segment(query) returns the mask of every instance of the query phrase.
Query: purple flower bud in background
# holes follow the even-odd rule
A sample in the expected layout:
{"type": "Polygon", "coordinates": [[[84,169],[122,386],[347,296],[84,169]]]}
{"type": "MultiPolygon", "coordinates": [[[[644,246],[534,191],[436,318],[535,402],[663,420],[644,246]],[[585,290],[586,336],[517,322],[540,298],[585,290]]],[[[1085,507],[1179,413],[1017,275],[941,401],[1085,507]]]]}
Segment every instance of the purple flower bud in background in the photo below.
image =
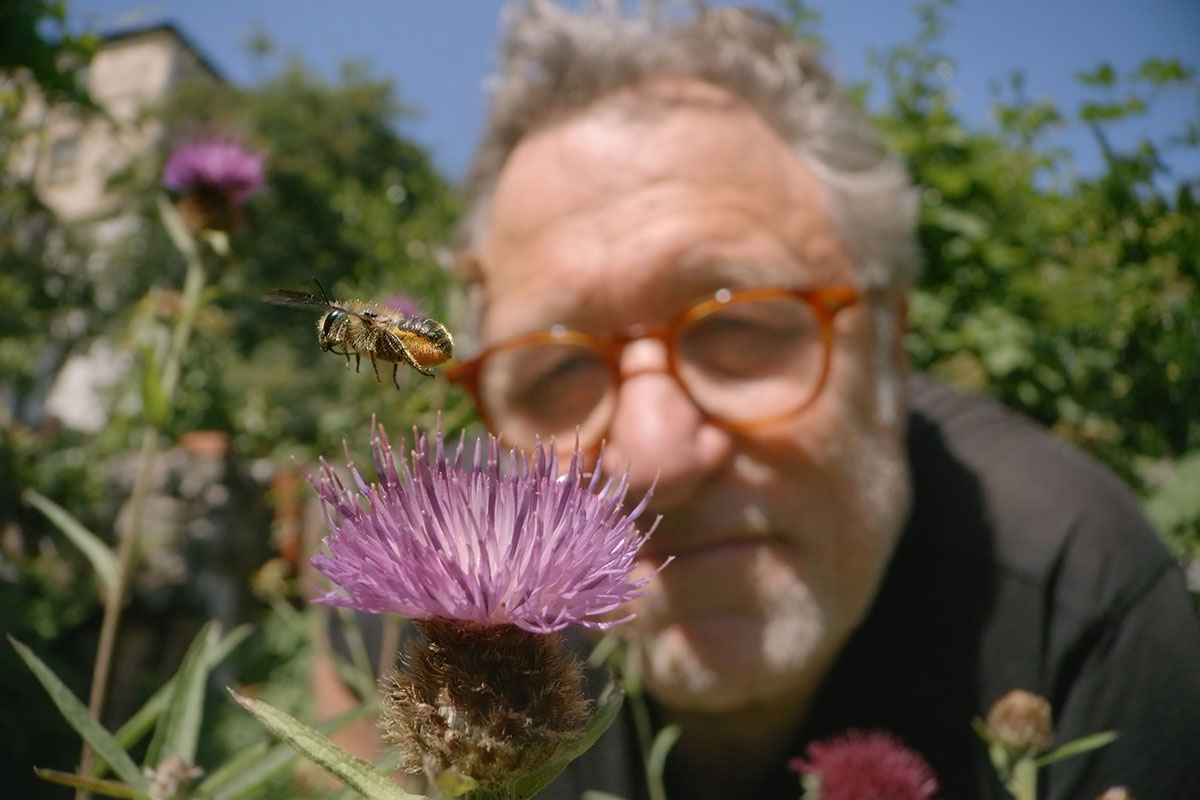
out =
{"type": "Polygon", "coordinates": [[[226,194],[240,204],[262,188],[264,155],[251,153],[233,140],[215,140],[195,141],[181,146],[172,152],[164,169],[163,182],[167,189],[183,194],[189,193],[199,187],[210,187],[226,194]]]}
{"type": "Polygon", "coordinates": [[[176,148],[170,155],[164,168],[163,183],[166,188],[182,195],[179,212],[192,230],[206,229],[232,231],[241,223],[240,206],[263,186],[263,154],[250,152],[229,137],[193,141],[176,148]]]}
{"type": "Polygon", "coordinates": [[[398,294],[384,301],[383,305],[392,310],[407,316],[425,316],[416,300],[404,294],[398,294]]]}

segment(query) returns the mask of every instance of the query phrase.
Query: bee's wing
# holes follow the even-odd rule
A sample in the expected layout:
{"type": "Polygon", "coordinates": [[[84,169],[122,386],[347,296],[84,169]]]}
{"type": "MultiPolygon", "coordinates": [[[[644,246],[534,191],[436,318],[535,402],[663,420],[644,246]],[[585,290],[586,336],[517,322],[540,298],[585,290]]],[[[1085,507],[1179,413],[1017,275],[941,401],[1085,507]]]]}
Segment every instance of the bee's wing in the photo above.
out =
{"type": "Polygon", "coordinates": [[[262,299],[267,302],[278,305],[302,308],[312,308],[333,309],[337,307],[310,293],[281,289],[274,289],[265,293],[262,299]]]}

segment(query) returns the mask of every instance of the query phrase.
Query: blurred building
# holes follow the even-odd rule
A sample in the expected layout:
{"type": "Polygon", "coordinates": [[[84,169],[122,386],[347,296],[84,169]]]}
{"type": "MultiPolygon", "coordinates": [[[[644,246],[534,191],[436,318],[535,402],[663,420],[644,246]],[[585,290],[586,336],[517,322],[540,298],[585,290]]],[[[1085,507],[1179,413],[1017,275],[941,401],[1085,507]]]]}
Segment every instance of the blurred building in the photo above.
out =
{"type": "MultiPolygon", "coordinates": [[[[89,255],[79,267],[92,281],[106,274],[112,260],[110,246],[122,237],[137,231],[138,219],[119,205],[116,194],[109,188],[114,177],[132,167],[149,165],[146,154],[162,150],[167,131],[158,111],[174,90],[187,81],[225,82],[221,74],[185,35],[172,24],[158,24],[105,35],[80,81],[103,113],[90,112],[67,103],[51,104],[37,91],[29,91],[16,121],[26,134],[6,160],[11,175],[29,182],[42,203],[62,222],[70,224],[89,241],[89,255]]],[[[85,351],[69,353],[57,346],[39,355],[39,387],[24,410],[27,425],[50,418],[71,428],[94,432],[107,422],[107,404],[101,398],[102,389],[128,370],[130,359],[99,339],[85,351]]]]}
{"type": "Polygon", "coordinates": [[[42,201],[66,222],[101,221],[118,213],[105,189],[112,176],[128,166],[134,158],[160,146],[166,130],[154,112],[176,87],[188,80],[224,81],[222,75],[174,25],[163,24],[106,35],[81,81],[105,115],[87,115],[73,108],[48,105],[41,97],[30,97],[20,117],[25,129],[35,132],[14,159],[11,168],[32,179],[42,201]]]}

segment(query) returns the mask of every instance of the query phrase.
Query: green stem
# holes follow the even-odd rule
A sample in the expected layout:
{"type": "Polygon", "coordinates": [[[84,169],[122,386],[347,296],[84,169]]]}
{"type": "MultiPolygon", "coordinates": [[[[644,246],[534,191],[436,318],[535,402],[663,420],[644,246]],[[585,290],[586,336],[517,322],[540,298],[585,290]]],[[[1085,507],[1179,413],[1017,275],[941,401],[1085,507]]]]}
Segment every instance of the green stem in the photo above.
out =
{"type": "MultiPolygon", "coordinates": [[[[119,534],[116,563],[116,578],[106,596],[89,699],[89,711],[94,719],[100,720],[105,704],[117,632],[131,573],[158,451],[158,442],[165,419],[160,422],[149,422],[144,432],[138,470],[129,501],[130,510],[129,523],[123,534],[119,534]]],[[[197,250],[193,249],[187,255],[187,270],[184,282],[180,313],[173,328],[163,368],[161,380],[162,395],[168,410],[178,381],[182,360],[200,304],[205,281],[204,265],[197,250]]],[[[92,758],[91,748],[85,742],[81,750],[79,774],[86,775],[90,770],[92,758]]],[[[80,790],[75,794],[76,800],[87,800],[88,792],[80,790]]]]}
{"type": "Polygon", "coordinates": [[[1008,790],[1015,800],[1037,800],[1037,766],[1032,757],[1026,756],[1018,759],[1013,766],[1013,770],[1007,785],[1008,790]]]}

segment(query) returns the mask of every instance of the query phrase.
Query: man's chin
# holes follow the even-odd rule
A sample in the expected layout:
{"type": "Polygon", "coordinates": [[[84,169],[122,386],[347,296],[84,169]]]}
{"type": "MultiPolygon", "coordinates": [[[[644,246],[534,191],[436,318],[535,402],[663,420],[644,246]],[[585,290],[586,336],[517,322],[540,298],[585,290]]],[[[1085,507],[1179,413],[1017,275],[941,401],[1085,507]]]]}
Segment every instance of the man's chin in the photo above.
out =
{"type": "Polygon", "coordinates": [[[790,695],[803,694],[818,681],[823,668],[826,632],[819,613],[767,619],[731,613],[668,624],[654,631],[642,631],[631,640],[630,652],[649,692],[664,705],[686,711],[721,712],[744,707],[790,695]]]}

